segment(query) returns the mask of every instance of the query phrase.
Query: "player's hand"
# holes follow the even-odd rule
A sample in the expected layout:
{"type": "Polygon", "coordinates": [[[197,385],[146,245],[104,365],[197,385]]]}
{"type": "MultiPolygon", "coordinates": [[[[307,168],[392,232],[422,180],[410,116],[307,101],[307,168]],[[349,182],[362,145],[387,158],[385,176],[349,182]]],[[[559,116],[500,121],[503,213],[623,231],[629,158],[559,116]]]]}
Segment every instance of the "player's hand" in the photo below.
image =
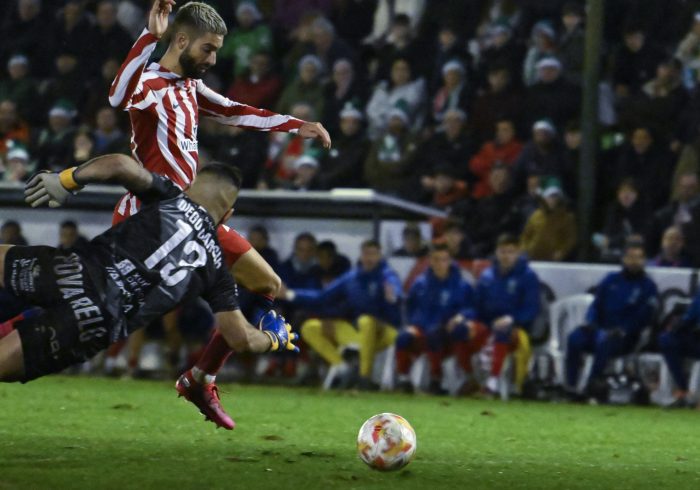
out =
{"type": "Polygon", "coordinates": [[[324,148],[329,149],[331,146],[331,139],[329,134],[322,124],[317,122],[304,122],[302,126],[299,128],[298,133],[301,136],[305,138],[318,139],[322,142],[324,148]]]}
{"type": "Polygon", "coordinates": [[[175,0],[155,0],[149,15],[148,26],[149,32],[158,38],[161,38],[167,29],[168,25],[168,17],[171,12],[173,7],[176,3],[175,0]]]}
{"type": "Polygon", "coordinates": [[[299,348],[292,343],[298,339],[297,333],[291,332],[291,327],[281,315],[277,315],[274,310],[270,310],[262,317],[259,323],[259,327],[270,339],[271,343],[269,352],[280,351],[288,351],[299,352],[299,348]]]}
{"type": "Polygon", "coordinates": [[[396,293],[392,284],[388,282],[387,282],[385,283],[384,284],[384,295],[385,299],[388,303],[393,304],[397,302],[398,298],[396,293]]]}
{"type": "Polygon", "coordinates": [[[446,328],[448,332],[452,332],[457,326],[465,322],[466,320],[466,316],[465,318],[462,314],[458,314],[454,316],[446,323],[446,328]]]}
{"type": "Polygon", "coordinates": [[[47,171],[42,171],[31,178],[25,185],[25,201],[33,207],[38,207],[47,204],[53,208],[63,205],[71,194],[71,192],[64,188],[60,181],[59,174],[47,171]]]}
{"type": "Polygon", "coordinates": [[[513,324],[513,319],[510,315],[505,315],[495,320],[493,324],[494,329],[502,331],[510,328],[513,324]]]}

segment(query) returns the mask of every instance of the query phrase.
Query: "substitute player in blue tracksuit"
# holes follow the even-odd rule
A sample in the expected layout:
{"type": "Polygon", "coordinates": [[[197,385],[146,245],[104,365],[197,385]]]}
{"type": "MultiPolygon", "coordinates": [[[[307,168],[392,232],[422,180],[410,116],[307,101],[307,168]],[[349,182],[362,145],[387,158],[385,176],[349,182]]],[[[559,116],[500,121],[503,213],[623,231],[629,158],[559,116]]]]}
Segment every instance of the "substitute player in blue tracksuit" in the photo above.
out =
{"type": "Polygon", "coordinates": [[[622,258],[623,267],[621,271],[608,274],[597,287],[594,301],[589,308],[586,318],[586,324],[573,331],[568,338],[566,358],[566,374],[568,386],[571,390],[576,387],[579,375],[581,360],[584,353],[593,354],[594,359],[588,384],[594,380],[599,381],[610,359],[632,352],[644,328],[650,325],[654,319],[658,304],[658,290],[653,280],[646,275],[644,268],[646,259],[642,243],[635,242],[627,245],[622,258]]]}
{"type": "Polygon", "coordinates": [[[678,388],[673,406],[689,406],[688,391],[688,380],[684,370],[684,362],[686,358],[700,359],[700,294],[698,294],[680,321],[670,326],[668,330],[659,335],[659,346],[669,369],[678,388]]]}
{"type": "Polygon", "coordinates": [[[352,322],[344,320],[333,320],[324,322],[331,327],[326,329],[319,319],[308,320],[302,325],[301,334],[307,344],[322,356],[333,367],[344,366],[338,347],[354,344],[360,344],[360,388],[367,389],[377,388],[370,381],[375,354],[392,345],[396,339],[398,327],[401,323],[400,304],[402,297],[402,287],[398,275],[382,258],[381,247],[376,240],[366,240],[361,246],[361,252],[358,265],[322,289],[318,290],[282,290],[283,297],[297,305],[311,307],[342,303],[345,310],[349,312],[352,322]]]}
{"type": "Polygon", "coordinates": [[[430,363],[430,393],[441,393],[442,360],[449,347],[447,326],[449,321],[459,314],[468,318],[473,318],[473,287],[463,279],[459,267],[452,260],[446,244],[432,246],[429,256],[429,268],[416,279],[409,292],[406,304],[407,310],[408,324],[399,334],[396,341],[396,361],[399,387],[404,391],[414,391],[409,376],[411,365],[416,355],[427,353],[430,363]]]}
{"type": "Polygon", "coordinates": [[[509,234],[502,234],[497,241],[494,264],[483,272],[477,284],[475,294],[475,310],[477,322],[463,322],[454,329],[452,335],[459,342],[456,347],[460,364],[467,373],[472,369],[470,355],[485,345],[489,333],[493,334],[494,350],[490,375],[485,384],[488,392],[498,392],[498,381],[504,361],[509,352],[513,352],[515,360],[515,377],[516,385],[521,388],[527,373],[528,364],[531,353],[528,332],[540,311],[540,289],[539,280],[535,272],[529,267],[527,259],[522,254],[517,237],[509,234]]]}

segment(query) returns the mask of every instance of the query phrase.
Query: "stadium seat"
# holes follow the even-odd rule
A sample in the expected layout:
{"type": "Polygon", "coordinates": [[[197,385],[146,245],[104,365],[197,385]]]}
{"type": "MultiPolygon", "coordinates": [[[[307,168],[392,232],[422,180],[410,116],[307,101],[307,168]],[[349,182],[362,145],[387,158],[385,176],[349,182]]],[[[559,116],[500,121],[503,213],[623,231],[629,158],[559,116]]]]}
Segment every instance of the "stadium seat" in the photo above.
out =
{"type": "MultiPolygon", "coordinates": [[[[552,357],[555,373],[555,379],[557,383],[563,385],[565,380],[565,371],[564,362],[568,336],[576,328],[584,323],[586,314],[590,305],[594,301],[594,296],[590,294],[577,294],[553,302],[550,306],[549,313],[550,319],[549,324],[550,332],[548,346],[548,354],[552,357]]],[[[587,359],[583,372],[589,372],[591,360],[587,359]]]]}

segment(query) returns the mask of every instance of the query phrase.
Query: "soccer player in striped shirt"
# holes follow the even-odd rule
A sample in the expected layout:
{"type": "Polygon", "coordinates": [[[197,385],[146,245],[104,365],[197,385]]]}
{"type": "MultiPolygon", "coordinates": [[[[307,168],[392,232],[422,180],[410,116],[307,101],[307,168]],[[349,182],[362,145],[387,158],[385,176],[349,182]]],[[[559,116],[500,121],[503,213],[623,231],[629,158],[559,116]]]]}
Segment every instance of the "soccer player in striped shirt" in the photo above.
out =
{"type": "MultiPolygon", "coordinates": [[[[213,118],[221,123],[259,131],[278,131],[295,133],[303,137],[319,139],[326,148],[330,147],[330,137],[321,124],[306,121],[237,103],[213,91],[200,79],[216,62],[216,54],[227,31],[224,21],[211,6],[198,2],[190,2],[179,8],[172,25],[168,27],[168,17],[175,4],[175,0],[155,0],[149,15],[148,26],[135,43],[121,67],[111,87],[109,99],[111,105],[129,112],[132,128],[131,150],[134,158],[150,171],[166,176],[182,189],[187,189],[198,170],[197,126],[200,116],[213,118]],[[162,35],[167,35],[168,49],[159,62],[147,63],[162,35]]],[[[232,352],[218,330],[194,367],[181,376],[176,385],[178,392],[197,406],[204,415],[218,426],[231,429],[235,424],[221,406],[214,380],[216,374],[232,352]]],[[[260,316],[272,307],[272,301],[280,285],[280,278],[244,238],[224,224],[217,231],[227,263],[238,283],[258,294],[260,316]]],[[[134,194],[128,193],[118,201],[113,217],[113,225],[137,212],[139,204],[134,194]]]]}

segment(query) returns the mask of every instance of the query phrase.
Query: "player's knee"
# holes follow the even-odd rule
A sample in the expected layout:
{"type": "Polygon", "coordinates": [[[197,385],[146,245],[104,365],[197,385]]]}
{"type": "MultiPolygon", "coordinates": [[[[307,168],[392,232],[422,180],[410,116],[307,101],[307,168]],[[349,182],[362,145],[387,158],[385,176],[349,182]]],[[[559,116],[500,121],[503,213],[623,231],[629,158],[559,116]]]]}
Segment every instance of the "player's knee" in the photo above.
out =
{"type": "Polygon", "coordinates": [[[300,334],[302,338],[306,341],[317,337],[321,334],[322,326],[320,321],[315,319],[311,319],[306,321],[301,325],[300,334]]]}
{"type": "Polygon", "coordinates": [[[361,334],[366,334],[375,333],[377,330],[377,322],[372,316],[368,315],[362,315],[358,317],[357,322],[358,329],[361,334]]]}
{"type": "Polygon", "coordinates": [[[568,335],[567,344],[568,346],[577,348],[581,346],[585,342],[586,332],[585,327],[578,327],[572,332],[568,335]]]}

